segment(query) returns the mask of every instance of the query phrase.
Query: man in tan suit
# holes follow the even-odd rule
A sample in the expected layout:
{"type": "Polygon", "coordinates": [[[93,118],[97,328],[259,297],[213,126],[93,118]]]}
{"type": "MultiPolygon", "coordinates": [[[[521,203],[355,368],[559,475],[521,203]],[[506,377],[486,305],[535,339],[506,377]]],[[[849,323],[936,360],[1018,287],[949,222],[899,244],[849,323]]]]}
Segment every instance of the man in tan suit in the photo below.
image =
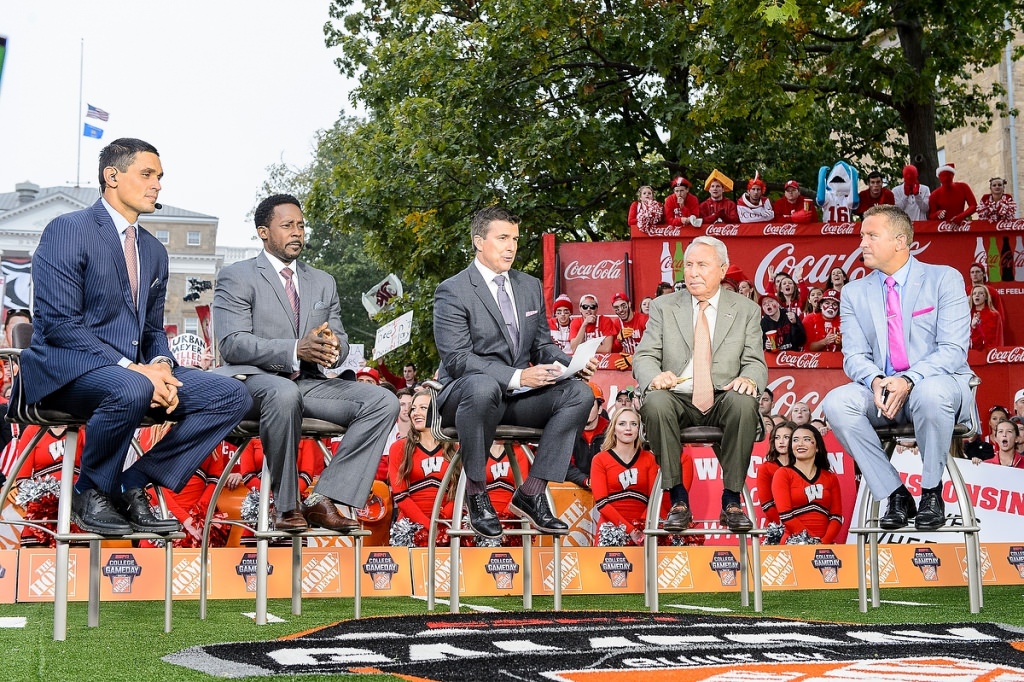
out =
{"type": "Polygon", "coordinates": [[[715,237],[696,237],[685,251],[685,289],[652,300],[648,324],[634,357],[634,376],[644,401],[641,412],[649,440],[662,468],[662,486],[670,492],[672,506],[663,528],[671,532],[686,531],[692,520],[687,491],[682,484],[680,461],[680,429],[689,426],[718,426],[724,431],[722,442],[715,450],[722,466],[724,486],[720,521],[734,531],[750,530],[752,523],[739,504],[753,445],[761,426],[757,400],[768,379],[760,325],[760,308],[750,299],[719,287],[729,265],[726,245],[715,237]]]}

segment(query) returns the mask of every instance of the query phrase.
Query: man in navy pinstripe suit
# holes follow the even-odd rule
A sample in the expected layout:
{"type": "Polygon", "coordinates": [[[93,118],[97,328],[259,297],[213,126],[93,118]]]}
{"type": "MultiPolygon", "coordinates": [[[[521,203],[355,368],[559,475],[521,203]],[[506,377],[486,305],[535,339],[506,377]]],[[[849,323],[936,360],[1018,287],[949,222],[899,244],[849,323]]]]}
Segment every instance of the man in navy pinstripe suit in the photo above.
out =
{"type": "Polygon", "coordinates": [[[176,520],[156,518],[151,512],[145,487],[151,483],[179,491],[202,461],[252,406],[250,396],[238,380],[178,366],[169,352],[163,321],[169,257],[161,243],[137,224],[140,215],[155,212],[163,173],[157,150],[145,141],[122,137],[101,150],[99,163],[100,200],[89,208],[54,218],[43,232],[32,262],[35,305],[34,331],[30,347],[22,351],[20,380],[24,382],[24,400],[88,418],[86,439],[72,505],[72,519],[86,531],[115,536],[136,532],[170,533],[180,528],[176,520]],[[122,470],[134,431],[151,410],[176,422],[167,435],[128,469],[122,470]]]}

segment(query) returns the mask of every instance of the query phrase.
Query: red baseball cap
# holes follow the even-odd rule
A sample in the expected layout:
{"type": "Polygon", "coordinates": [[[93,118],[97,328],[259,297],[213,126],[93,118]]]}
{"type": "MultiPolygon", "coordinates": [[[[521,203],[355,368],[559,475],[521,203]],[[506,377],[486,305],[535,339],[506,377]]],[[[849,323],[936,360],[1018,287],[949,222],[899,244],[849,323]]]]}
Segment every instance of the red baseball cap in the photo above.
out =
{"type": "Polygon", "coordinates": [[[614,294],[612,298],[612,304],[613,304],[619,301],[629,302],[629,300],[625,293],[620,292],[614,294]]]}
{"type": "Polygon", "coordinates": [[[794,180],[790,180],[785,183],[784,188],[784,189],[795,188],[799,188],[800,186],[798,182],[794,180]]]}
{"type": "Polygon", "coordinates": [[[829,299],[839,302],[840,300],[840,291],[833,289],[828,289],[823,293],[822,300],[829,299]]]}
{"type": "Polygon", "coordinates": [[[368,376],[372,378],[375,383],[379,384],[380,380],[380,374],[376,369],[368,367],[362,367],[357,370],[356,374],[357,378],[363,376],[368,376]]]}

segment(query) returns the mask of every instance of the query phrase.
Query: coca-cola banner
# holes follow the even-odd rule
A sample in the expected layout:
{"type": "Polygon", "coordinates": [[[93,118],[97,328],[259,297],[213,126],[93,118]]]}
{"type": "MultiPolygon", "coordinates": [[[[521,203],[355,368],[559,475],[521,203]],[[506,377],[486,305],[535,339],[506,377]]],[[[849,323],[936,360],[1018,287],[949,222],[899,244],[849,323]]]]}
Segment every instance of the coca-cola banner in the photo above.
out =
{"type": "MultiPolygon", "coordinates": [[[[764,293],[770,267],[792,273],[799,269],[803,282],[823,287],[833,267],[841,267],[852,280],[868,273],[860,260],[859,223],[807,224],[780,223],[735,225],[717,223],[698,228],[686,227],[683,235],[635,238],[630,242],[635,290],[652,296],[659,282],[681,280],[683,252],[693,237],[703,234],[719,237],[728,245],[732,263],[738,265],[760,293],[764,293]]],[[[1024,341],[1024,315],[1014,314],[1024,302],[1024,219],[998,222],[975,221],[959,225],[943,222],[916,222],[912,253],[925,262],[950,264],[964,275],[966,289],[971,263],[984,263],[991,284],[1001,296],[1004,308],[1009,312],[1005,327],[1005,344],[1024,341]]]]}
{"type": "Polygon", "coordinates": [[[626,275],[627,271],[626,260],[631,248],[630,242],[582,243],[562,243],[559,248],[560,272],[560,292],[569,296],[573,303],[573,311],[578,314],[579,299],[586,294],[593,294],[598,298],[600,314],[612,315],[611,300],[616,292],[625,292],[633,295],[635,305],[640,302],[627,283],[626,275]]]}

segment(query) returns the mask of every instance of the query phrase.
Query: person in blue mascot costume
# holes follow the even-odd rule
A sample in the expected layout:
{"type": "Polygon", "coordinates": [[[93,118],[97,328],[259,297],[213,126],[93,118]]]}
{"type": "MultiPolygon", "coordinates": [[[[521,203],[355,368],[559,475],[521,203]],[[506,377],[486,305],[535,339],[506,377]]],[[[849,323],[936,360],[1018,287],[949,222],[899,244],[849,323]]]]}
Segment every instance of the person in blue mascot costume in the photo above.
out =
{"type": "Polygon", "coordinates": [[[859,196],[856,190],[858,183],[858,170],[845,161],[838,161],[830,170],[828,166],[823,166],[819,169],[817,190],[816,203],[822,210],[822,221],[835,223],[852,222],[854,211],[859,203],[859,196]]]}

